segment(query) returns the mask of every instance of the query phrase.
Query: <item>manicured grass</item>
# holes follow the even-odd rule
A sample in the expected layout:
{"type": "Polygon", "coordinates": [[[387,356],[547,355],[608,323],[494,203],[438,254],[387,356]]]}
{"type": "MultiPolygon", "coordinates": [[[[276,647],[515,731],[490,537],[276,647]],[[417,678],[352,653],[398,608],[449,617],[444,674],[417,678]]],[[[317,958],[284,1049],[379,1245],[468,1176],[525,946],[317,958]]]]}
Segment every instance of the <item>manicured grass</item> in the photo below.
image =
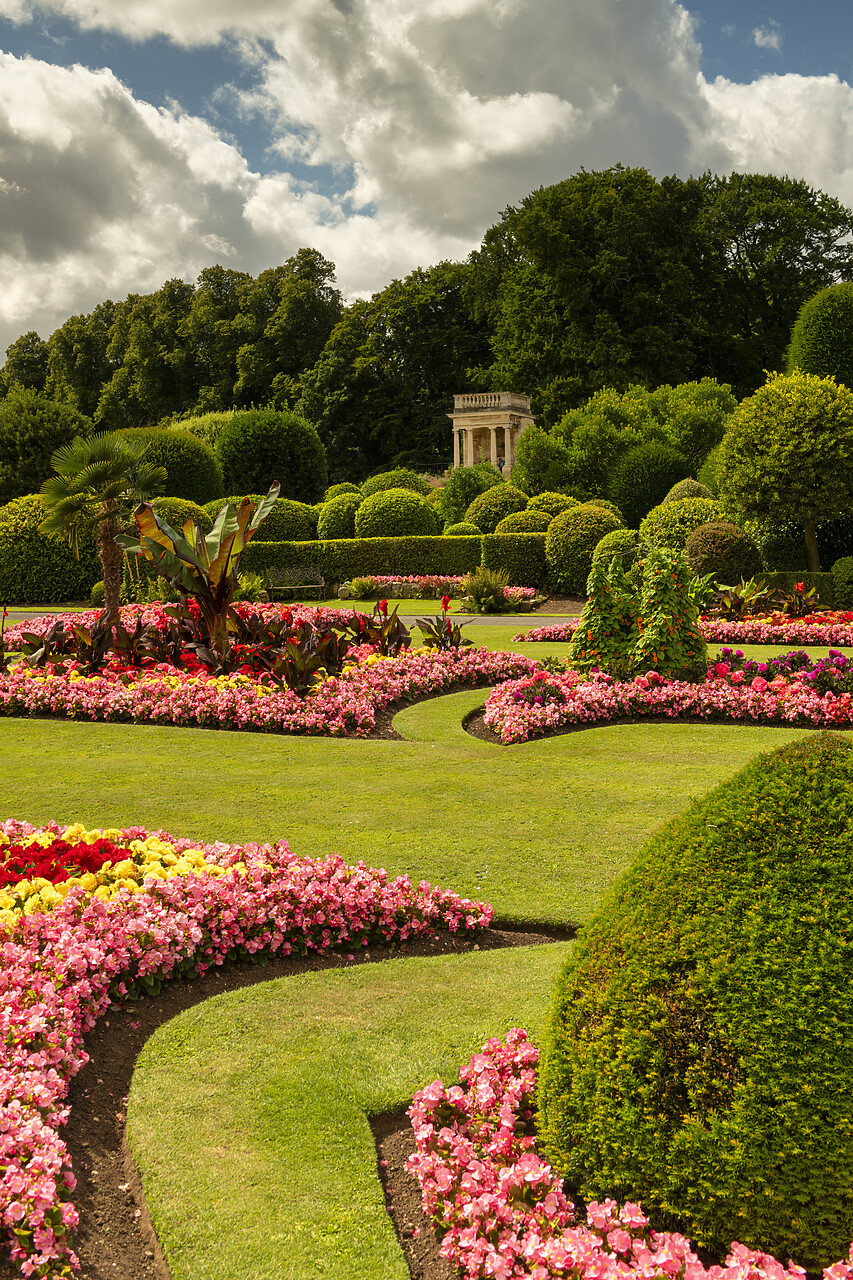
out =
{"type": "Polygon", "coordinates": [[[36,822],[78,820],[94,826],[140,824],[202,839],[267,840],[285,837],[297,854],[319,856],[338,850],[347,861],[360,860],[489,900],[503,920],[546,920],[558,924],[583,922],[604,890],[653,830],[757,753],[810,731],[750,726],[657,723],[606,726],[510,747],[490,746],[472,739],[458,727],[464,712],[484,699],[485,691],[471,691],[449,704],[440,698],[412,708],[397,719],[410,741],[365,741],[291,737],[180,728],[16,719],[0,720],[3,814],[36,822]]]}
{"type": "Polygon", "coordinates": [[[318,1275],[344,1280],[406,1280],[408,1272],[385,1209],[367,1117],[404,1106],[417,1088],[437,1077],[457,1079],[459,1067],[487,1039],[519,1024],[538,1031],[566,946],[556,945],[442,958],[404,960],[279,980],[208,1001],[167,1024],[147,1043],[134,1076],[128,1115],[128,1135],[174,1280],[301,1280],[318,1275]]]}

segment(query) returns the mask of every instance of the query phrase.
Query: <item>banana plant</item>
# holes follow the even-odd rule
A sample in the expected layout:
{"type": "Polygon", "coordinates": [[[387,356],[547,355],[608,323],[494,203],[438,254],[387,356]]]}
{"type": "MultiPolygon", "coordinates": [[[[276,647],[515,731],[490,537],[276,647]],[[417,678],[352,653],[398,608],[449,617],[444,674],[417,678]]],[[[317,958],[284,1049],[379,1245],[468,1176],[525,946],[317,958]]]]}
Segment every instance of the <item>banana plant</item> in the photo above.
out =
{"type": "Polygon", "coordinates": [[[165,578],[184,596],[190,596],[196,601],[208,633],[211,650],[221,659],[229,648],[229,613],[232,599],[238,584],[237,569],[245,546],[274,507],[280,491],[280,483],[274,482],[268,493],[258,504],[252,515],[252,499],[244,498],[238,506],[228,503],[219,514],[211,531],[207,536],[191,518],[185,521],[179,534],[155,512],[150,503],[140,503],[133,512],[139,532],[138,542],[130,535],[120,535],[115,539],[125,551],[144,556],[156,573],[165,578]]]}

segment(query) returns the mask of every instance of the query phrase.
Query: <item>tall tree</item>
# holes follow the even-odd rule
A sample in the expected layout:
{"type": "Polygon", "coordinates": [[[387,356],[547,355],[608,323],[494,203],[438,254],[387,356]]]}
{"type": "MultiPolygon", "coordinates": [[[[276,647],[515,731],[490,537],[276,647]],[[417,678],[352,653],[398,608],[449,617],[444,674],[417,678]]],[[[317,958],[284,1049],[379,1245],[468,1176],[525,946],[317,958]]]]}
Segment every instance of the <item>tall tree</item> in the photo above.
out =
{"type": "Polygon", "coordinates": [[[15,384],[0,405],[0,505],[24,495],[36,493],[51,473],[51,457],[60,446],[69,444],[77,436],[84,436],[92,433],[92,422],[69,405],[57,403],[29,388],[15,384]]]}
{"type": "Polygon", "coordinates": [[[254,283],[250,274],[216,265],[205,269],[199,274],[189,311],[179,327],[180,337],[186,342],[195,366],[195,375],[198,386],[196,404],[192,407],[200,413],[230,408],[234,403],[234,386],[238,376],[237,356],[245,340],[241,309],[244,296],[254,283]]]}
{"type": "Polygon", "coordinates": [[[47,378],[44,391],[52,399],[69,405],[90,418],[94,416],[104,387],[115,373],[115,362],[108,355],[113,326],[118,308],[115,302],[107,300],[96,306],[91,313],[72,316],[53,332],[48,342],[47,378]]]}
{"type": "Polygon", "coordinates": [[[48,355],[48,346],[36,331],[29,331],[14,341],[6,350],[6,361],[0,373],[4,393],[14,386],[27,388],[39,393],[44,391],[47,373],[48,355]]]}

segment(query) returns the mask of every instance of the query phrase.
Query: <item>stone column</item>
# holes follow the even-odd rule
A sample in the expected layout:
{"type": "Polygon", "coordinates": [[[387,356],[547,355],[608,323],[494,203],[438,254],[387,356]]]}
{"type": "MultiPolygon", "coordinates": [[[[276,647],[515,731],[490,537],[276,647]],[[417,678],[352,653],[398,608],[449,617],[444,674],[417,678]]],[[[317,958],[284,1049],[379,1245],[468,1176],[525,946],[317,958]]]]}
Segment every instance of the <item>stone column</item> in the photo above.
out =
{"type": "Polygon", "coordinates": [[[457,468],[460,464],[459,430],[454,429],[453,435],[454,445],[453,466],[457,468]]]}
{"type": "Polygon", "coordinates": [[[465,429],[463,433],[464,443],[464,466],[473,466],[473,432],[469,429],[465,429]]]}
{"type": "Polygon", "coordinates": [[[497,426],[492,426],[490,430],[491,446],[491,461],[493,466],[497,469],[498,461],[497,426]]]}
{"type": "Polygon", "coordinates": [[[504,475],[508,478],[514,464],[514,456],[512,440],[512,428],[508,425],[504,427],[504,475]]]}

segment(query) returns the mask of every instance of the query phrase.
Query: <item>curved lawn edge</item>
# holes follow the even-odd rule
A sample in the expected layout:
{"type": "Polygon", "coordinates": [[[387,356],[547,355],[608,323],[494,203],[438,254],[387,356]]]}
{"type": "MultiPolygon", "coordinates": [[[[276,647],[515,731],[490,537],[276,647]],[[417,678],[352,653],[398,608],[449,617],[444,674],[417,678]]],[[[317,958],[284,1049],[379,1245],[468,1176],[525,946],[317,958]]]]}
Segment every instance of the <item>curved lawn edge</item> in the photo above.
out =
{"type": "Polygon", "coordinates": [[[377,1174],[376,1151],[367,1117],[403,1108],[426,1080],[451,1071],[483,1041],[518,1023],[525,1009],[529,1027],[541,1025],[565,945],[556,944],[352,968],[297,976],[217,998],[174,1020],[149,1040],[135,1071],[128,1115],[128,1137],[165,1254],[180,1257],[181,1280],[248,1280],[258,1275],[306,1276],[320,1270],[358,1280],[408,1280],[408,1270],[389,1219],[377,1174]],[[179,1160],[190,1185],[177,1207],[168,1205],[168,1169],[179,1160]],[[223,1146],[222,1115],[235,1169],[225,1171],[219,1158],[211,1175],[211,1153],[223,1146]],[[223,1045],[240,1049],[240,1065],[223,1055],[223,1045]],[[165,1127],[156,1117],[169,1114],[165,1127]],[[231,1190],[222,1184],[233,1174],[231,1190]]]}

